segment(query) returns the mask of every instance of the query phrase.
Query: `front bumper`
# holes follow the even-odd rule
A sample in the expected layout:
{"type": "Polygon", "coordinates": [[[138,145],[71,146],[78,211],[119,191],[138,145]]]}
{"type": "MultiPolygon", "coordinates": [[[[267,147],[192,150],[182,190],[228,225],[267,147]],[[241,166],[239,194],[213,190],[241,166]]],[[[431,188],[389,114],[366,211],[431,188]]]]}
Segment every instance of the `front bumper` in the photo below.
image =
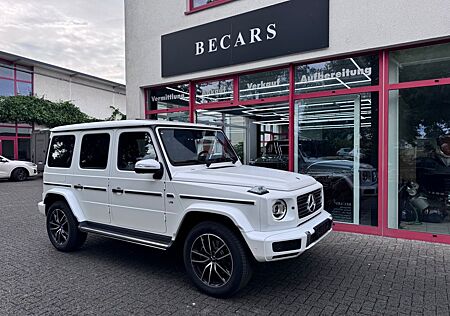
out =
{"type": "Polygon", "coordinates": [[[38,172],[37,167],[32,167],[28,169],[29,173],[29,177],[34,177],[38,175],[38,172]]]}
{"type": "Polygon", "coordinates": [[[280,260],[296,257],[306,250],[309,249],[331,232],[332,218],[330,214],[326,211],[322,211],[318,215],[294,228],[280,231],[262,232],[255,231],[243,233],[245,239],[256,260],[260,262],[280,260]]]}
{"type": "Polygon", "coordinates": [[[43,215],[45,215],[45,205],[43,201],[42,201],[38,203],[38,208],[39,212],[43,215]]]}

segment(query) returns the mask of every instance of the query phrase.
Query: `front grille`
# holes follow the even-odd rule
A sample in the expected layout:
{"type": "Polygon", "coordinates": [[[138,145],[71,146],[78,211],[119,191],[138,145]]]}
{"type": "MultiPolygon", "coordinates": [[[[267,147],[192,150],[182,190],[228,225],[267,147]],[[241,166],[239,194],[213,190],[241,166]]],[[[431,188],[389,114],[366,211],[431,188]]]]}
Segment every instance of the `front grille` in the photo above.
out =
{"type": "Polygon", "coordinates": [[[316,190],[297,197],[298,217],[301,218],[305,217],[313,213],[318,210],[322,207],[322,189],[318,189],[316,190]],[[308,209],[308,198],[310,194],[312,194],[314,198],[315,203],[316,207],[312,210],[308,209]]]}

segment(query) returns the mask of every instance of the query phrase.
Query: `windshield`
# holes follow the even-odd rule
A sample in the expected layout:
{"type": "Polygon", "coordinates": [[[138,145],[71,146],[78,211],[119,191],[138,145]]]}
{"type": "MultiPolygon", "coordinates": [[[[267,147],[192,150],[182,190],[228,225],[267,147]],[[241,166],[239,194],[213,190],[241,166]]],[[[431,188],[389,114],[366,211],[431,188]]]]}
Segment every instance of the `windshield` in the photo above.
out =
{"type": "Polygon", "coordinates": [[[208,166],[212,163],[223,162],[231,162],[235,163],[238,159],[230,143],[222,131],[212,130],[206,130],[187,128],[164,128],[159,130],[162,142],[172,165],[177,166],[205,164],[208,166]]]}

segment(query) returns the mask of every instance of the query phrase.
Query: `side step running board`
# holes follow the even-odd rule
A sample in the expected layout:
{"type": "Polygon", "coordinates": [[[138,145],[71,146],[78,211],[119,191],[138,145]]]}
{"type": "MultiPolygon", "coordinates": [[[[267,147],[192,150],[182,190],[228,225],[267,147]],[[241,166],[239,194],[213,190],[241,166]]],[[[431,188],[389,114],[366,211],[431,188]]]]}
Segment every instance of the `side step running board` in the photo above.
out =
{"type": "Polygon", "coordinates": [[[171,237],[168,236],[155,234],[142,232],[119,227],[96,223],[90,222],[81,222],[79,225],[79,229],[84,232],[93,233],[105,236],[111,238],[129,242],[145,246],[156,248],[162,250],[166,250],[171,246],[172,242],[171,237]]]}

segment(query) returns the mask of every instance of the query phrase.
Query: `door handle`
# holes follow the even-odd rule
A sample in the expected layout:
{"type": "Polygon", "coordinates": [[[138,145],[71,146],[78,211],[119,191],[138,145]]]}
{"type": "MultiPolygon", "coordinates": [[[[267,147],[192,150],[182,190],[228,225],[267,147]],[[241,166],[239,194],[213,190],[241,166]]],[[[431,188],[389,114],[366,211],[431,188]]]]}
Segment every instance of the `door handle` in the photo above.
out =
{"type": "Polygon", "coordinates": [[[73,186],[75,190],[76,189],[82,190],[84,187],[82,185],[78,184],[73,186]]]}
{"type": "Polygon", "coordinates": [[[122,188],[118,187],[119,188],[114,188],[112,189],[112,193],[121,194],[125,193],[124,192],[124,190],[122,188]]]}

